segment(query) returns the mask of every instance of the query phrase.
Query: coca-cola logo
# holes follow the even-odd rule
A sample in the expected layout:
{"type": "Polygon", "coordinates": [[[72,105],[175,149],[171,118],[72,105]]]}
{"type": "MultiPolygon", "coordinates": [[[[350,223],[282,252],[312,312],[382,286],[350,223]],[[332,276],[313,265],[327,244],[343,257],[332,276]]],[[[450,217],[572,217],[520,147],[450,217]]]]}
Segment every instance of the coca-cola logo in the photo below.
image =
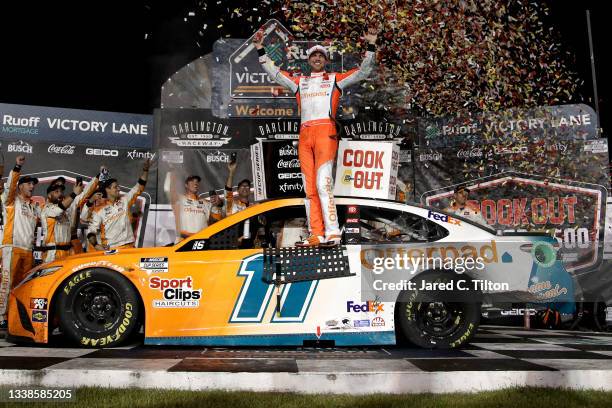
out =
{"type": "Polygon", "coordinates": [[[57,145],[53,144],[48,147],[48,153],[59,154],[63,154],[70,155],[74,154],[75,148],[75,146],[73,145],[55,146],[57,145]]]}
{"type": "Polygon", "coordinates": [[[467,150],[460,149],[457,153],[457,157],[460,158],[470,158],[479,157],[479,158],[483,156],[483,150],[480,148],[474,148],[472,149],[465,149],[467,150]]]}
{"type": "Polygon", "coordinates": [[[284,160],[280,159],[277,164],[277,168],[300,168],[300,163],[298,159],[284,160]]]}

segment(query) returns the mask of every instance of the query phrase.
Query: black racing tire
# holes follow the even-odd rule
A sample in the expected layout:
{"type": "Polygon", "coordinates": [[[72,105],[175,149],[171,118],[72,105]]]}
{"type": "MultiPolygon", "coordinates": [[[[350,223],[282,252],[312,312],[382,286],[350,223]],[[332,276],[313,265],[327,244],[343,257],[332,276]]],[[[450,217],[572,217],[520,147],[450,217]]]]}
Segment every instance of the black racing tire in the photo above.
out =
{"type": "MultiPolygon", "coordinates": [[[[458,348],[469,343],[479,326],[481,315],[481,292],[476,290],[456,290],[443,294],[438,292],[415,290],[401,292],[396,305],[397,311],[396,317],[400,331],[409,342],[419,347],[431,349],[443,349],[458,348]]],[[[446,283],[461,280],[468,282],[467,286],[471,286],[471,280],[468,276],[456,274],[452,271],[431,271],[420,274],[413,280],[416,284],[416,288],[421,288],[421,281],[438,282],[446,283]]]]}
{"type": "Polygon", "coordinates": [[[83,347],[95,348],[104,347],[114,347],[120,345],[132,336],[140,327],[141,303],[137,291],[127,279],[116,272],[103,269],[88,269],[73,274],[58,287],[59,294],[57,298],[56,309],[61,329],[67,338],[83,347]]]}

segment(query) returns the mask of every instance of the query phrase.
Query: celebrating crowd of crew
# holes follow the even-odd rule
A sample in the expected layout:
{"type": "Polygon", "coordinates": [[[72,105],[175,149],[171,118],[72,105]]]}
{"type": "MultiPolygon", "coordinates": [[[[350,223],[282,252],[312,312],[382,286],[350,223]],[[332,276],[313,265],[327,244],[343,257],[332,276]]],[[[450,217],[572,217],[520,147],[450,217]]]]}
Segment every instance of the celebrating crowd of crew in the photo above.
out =
{"type": "MultiPolygon", "coordinates": [[[[33,191],[39,180],[29,175],[21,176],[21,171],[25,161],[25,156],[17,156],[14,167],[9,174],[6,185],[0,182],[0,233],[2,249],[1,257],[2,271],[0,282],[0,329],[7,327],[8,297],[10,290],[22,281],[35,264],[34,252],[39,251],[42,255],[40,261],[47,263],[87,250],[100,251],[134,247],[135,239],[132,208],[138,197],[145,189],[151,161],[145,162],[136,185],[127,193],[122,195],[117,180],[108,177],[109,171],[102,165],[98,174],[85,186],[81,178],[77,178],[70,194],[66,194],[66,178],[59,177],[50,182],[46,190],[47,195],[43,207],[32,199],[33,191]],[[78,234],[79,226],[85,226],[85,247],[78,234]],[[37,246],[37,229],[40,225],[42,238],[37,246]]],[[[233,161],[228,165],[229,174],[226,185],[225,203],[215,194],[211,194],[209,200],[201,198],[199,189],[201,178],[195,174],[186,177],[183,193],[177,193],[176,182],[171,183],[171,197],[176,223],[176,242],[194,234],[226,215],[231,215],[248,207],[251,182],[245,178],[238,185],[238,198],[233,197],[232,185],[237,162],[233,161]]],[[[0,163],[0,176],[5,166],[0,163]]]]}

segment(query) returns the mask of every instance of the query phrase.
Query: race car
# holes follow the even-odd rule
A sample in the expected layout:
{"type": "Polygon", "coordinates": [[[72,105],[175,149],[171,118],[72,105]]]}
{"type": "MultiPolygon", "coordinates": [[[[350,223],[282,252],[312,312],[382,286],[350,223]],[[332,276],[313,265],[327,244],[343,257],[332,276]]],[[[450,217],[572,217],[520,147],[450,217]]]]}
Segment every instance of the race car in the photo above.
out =
{"type": "Polygon", "coordinates": [[[573,295],[572,278],[561,264],[553,238],[540,234],[498,236],[492,229],[430,207],[373,199],[340,197],[336,199],[337,213],[344,236],[340,246],[328,248],[298,248],[295,243],[308,234],[303,198],[292,198],[264,201],[213,224],[174,246],[153,248],[123,249],[77,255],[36,267],[9,295],[9,340],[48,343],[51,332],[58,327],[66,338],[84,347],[116,347],[144,327],[145,345],[284,346],[324,345],[342,346],[395,344],[403,339],[426,348],[453,348],[467,344],[478,328],[482,300],[504,295],[516,301],[558,300],[573,295]],[[468,258],[476,258],[469,269],[468,258]]]}

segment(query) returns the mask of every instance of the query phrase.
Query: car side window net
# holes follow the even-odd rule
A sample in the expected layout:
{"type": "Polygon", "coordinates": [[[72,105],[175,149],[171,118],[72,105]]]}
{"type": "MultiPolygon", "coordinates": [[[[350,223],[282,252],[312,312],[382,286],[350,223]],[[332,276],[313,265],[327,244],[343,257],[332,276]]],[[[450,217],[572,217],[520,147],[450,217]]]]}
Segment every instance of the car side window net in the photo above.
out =
{"type": "Polygon", "coordinates": [[[361,243],[374,243],[429,242],[436,241],[448,236],[448,231],[442,227],[431,221],[409,212],[362,206],[360,210],[359,224],[360,240],[361,243]]]}

